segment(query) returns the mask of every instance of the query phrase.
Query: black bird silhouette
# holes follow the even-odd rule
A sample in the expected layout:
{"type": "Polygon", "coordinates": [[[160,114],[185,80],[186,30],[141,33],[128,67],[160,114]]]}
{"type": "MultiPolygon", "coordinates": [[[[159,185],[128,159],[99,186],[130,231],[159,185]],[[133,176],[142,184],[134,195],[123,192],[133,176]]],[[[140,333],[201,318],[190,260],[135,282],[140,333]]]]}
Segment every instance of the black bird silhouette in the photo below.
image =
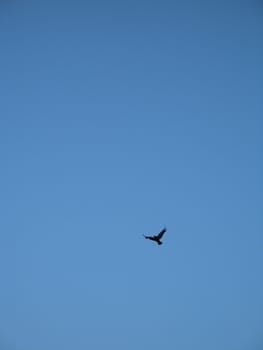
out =
{"type": "Polygon", "coordinates": [[[148,239],[154,241],[159,245],[163,244],[164,243],[160,240],[163,236],[166,231],[166,228],[164,228],[156,235],[152,236],[148,236],[142,235],[146,238],[144,239],[148,239]]]}

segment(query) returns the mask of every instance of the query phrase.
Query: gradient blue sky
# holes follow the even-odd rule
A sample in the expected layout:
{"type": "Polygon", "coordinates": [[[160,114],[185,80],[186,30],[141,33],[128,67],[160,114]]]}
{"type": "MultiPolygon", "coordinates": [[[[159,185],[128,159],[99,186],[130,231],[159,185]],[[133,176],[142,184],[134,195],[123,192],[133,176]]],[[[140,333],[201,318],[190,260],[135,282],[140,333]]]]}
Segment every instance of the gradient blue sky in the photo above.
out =
{"type": "Polygon", "coordinates": [[[261,350],[263,346],[263,288],[262,151],[263,5],[258,1],[46,1],[0,1],[1,76],[0,91],[1,192],[0,253],[1,278],[0,301],[0,348],[4,350],[105,350],[160,350],[261,350]],[[165,224],[169,230],[161,247],[143,239],[142,234],[157,233],[165,224]]]}

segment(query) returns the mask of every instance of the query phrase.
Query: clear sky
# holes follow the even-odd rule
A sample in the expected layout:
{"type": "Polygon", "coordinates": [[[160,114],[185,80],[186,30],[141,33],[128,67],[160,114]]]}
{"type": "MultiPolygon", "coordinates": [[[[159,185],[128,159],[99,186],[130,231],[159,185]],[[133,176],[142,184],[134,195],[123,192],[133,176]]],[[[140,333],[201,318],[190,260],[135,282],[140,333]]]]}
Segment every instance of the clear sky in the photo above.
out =
{"type": "Polygon", "coordinates": [[[1,80],[0,85],[0,157],[1,161],[0,184],[0,284],[0,348],[4,350],[102,350],[106,349],[123,350],[259,350],[263,349],[263,281],[262,156],[263,6],[260,1],[151,1],[144,0],[113,1],[16,1],[0,1],[1,80]],[[162,247],[144,239],[142,234],[155,234],[165,225],[168,229],[162,247]]]}

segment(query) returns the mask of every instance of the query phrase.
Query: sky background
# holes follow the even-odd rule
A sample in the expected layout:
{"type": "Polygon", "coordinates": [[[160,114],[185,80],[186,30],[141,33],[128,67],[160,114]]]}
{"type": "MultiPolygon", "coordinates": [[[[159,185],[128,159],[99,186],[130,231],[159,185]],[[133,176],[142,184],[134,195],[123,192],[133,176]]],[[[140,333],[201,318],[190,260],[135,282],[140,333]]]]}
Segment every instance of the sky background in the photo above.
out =
{"type": "Polygon", "coordinates": [[[263,4],[259,1],[99,1],[5,1],[0,1],[0,99],[0,213],[0,348],[4,350],[69,350],[74,349],[157,350],[263,350],[263,281],[262,156],[263,4]],[[156,234],[164,225],[168,229],[162,247],[145,240],[141,234],[156,234]]]}

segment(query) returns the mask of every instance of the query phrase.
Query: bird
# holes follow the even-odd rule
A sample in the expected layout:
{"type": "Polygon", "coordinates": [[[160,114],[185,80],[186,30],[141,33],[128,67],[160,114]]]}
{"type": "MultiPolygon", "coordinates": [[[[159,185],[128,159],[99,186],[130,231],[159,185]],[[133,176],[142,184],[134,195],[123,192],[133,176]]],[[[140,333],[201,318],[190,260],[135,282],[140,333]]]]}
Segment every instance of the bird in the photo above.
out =
{"type": "Polygon", "coordinates": [[[160,239],[162,238],[165,233],[167,229],[165,227],[156,235],[150,236],[142,235],[146,238],[144,239],[148,239],[154,241],[159,245],[163,244],[163,243],[160,239]]]}

